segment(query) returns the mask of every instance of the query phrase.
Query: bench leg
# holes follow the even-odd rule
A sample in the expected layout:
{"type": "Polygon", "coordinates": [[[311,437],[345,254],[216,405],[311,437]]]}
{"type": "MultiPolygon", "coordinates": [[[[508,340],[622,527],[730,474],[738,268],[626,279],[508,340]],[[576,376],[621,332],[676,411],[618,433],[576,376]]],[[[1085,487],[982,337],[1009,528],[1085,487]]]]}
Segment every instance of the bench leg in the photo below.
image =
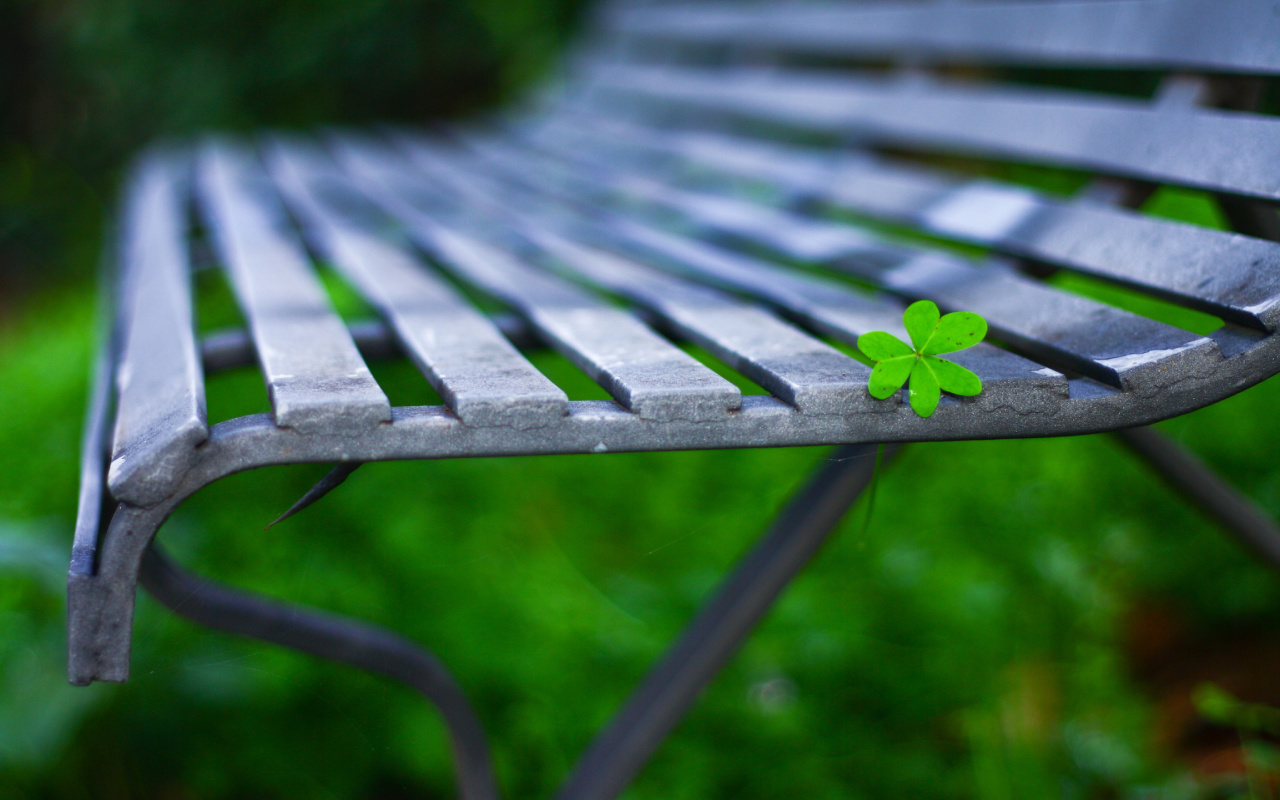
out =
{"type": "MultiPolygon", "coordinates": [[[[652,671],[608,729],[599,736],[560,793],[565,800],[612,799],[627,786],[721,668],[730,659],[791,580],[805,567],[874,477],[877,445],[854,445],[838,449],[791,502],[758,545],[739,564],[714,597],[652,671]]],[[[208,627],[277,644],[373,672],[408,684],[436,704],[448,729],[457,766],[460,795],[464,800],[496,800],[499,796],[484,730],[460,687],[436,657],[388,631],[336,616],[275,602],[218,585],[179,569],[153,541],[143,555],[138,576],[145,590],[174,613],[208,627]]]]}
{"type": "MultiPolygon", "coordinates": [[[[701,692],[732,657],[792,579],[807,565],[874,477],[876,445],[858,445],[839,448],[796,495],[761,541],[740,563],[590,747],[560,791],[558,800],[611,800],[626,788],[695,702],[701,692]]],[[[264,640],[381,674],[412,686],[439,707],[451,737],[463,800],[495,800],[499,797],[483,728],[461,689],[437,659],[403,639],[368,625],[261,599],[214,584],[179,570],[153,543],[142,559],[140,578],[146,590],[178,615],[216,629],[264,640]]],[[[1115,435],[1161,475],[1272,565],[1280,569],[1280,528],[1194,456],[1152,428],[1117,431],[1115,435]]]]}
{"type": "Polygon", "coordinates": [[[456,765],[460,797],[464,800],[495,800],[499,797],[484,729],[458,683],[435,657],[402,638],[377,628],[340,617],[273,602],[220,586],[180,570],[153,542],[143,557],[139,579],[149,593],[173,612],[208,627],[289,647],[309,654],[358,667],[406,683],[431,700],[440,711],[449,733],[456,765]]]}
{"type": "Polygon", "coordinates": [[[651,671],[605,731],[595,740],[559,793],[560,800],[608,800],[617,796],[632,780],[696,700],[703,689],[735,653],[790,581],[806,566],[873,478],[876,461],[876,445],[854,445],[838,449],[793,499],[755,549],[742,560],[715,595],[651,671]]]}
{"type": "Polygon", "coordinates": [[[1167,483],[1193,501],[1206,513],[1221,524],[1239,541],[1275,568],[1280,569],[1280,528],[1251,501],[1238,492],[1187,450],[1154,429],[1146,427],[1116,431],[1115,435],[1133,452],[1145,460],[1167,483]]]}

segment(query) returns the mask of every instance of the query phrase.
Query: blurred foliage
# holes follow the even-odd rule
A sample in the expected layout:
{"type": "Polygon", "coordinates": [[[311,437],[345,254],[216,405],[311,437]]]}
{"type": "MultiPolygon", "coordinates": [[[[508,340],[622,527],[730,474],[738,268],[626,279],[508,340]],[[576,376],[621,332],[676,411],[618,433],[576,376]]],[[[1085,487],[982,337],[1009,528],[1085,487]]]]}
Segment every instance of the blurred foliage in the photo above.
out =
{"type": "Polygon", "coordinates": [[[1197,710],[1207,719],[1220,724],[1230,725],[1250,734],[1268,734],[1280,737],[1280,709],[1261,704],[1243,702],[1218,686],[1206,682],[1198,687],[1193,696],[1197,710]]]}
{"type": "Polygon", "coordinates": [[[1280,748],[1276,745],[1280,737],[1280,709],[1268,705],[1243,702],[1215,684],[1207,683],[1198,686],[1193,695],[1193,701],[1199,714],[1208,721],[1234,728],[1241,741],[1245,771],[1243,776],[1237,776],[1233,786],[1224,786],[1223,796],[1251,800],[1275,800],[1280,789],[1280,748]]]}
{"type": "MultiPolygon", "coordinates": [[[[869,529],[856,511],[659,754],[628,798],[837,798],[1202,797],[1152,742],[1150,701],[1132,682],[1123,647],[1129,611],[1148,597],[1165,598],[1195,630],[1276,626],[1280,584],[1108,437],[918,445],[885,469],[869,529]]],[[[261,529],[325,471],[321,466],[264,470],[227,479],[197,495],[168,522],[162,538],[177,557],[203,573],[270,595],[375,620],[432,647],[461,678],[492,734],[502,781],[510,797],[545,796],[649,664],[826,450],[785,450],[496,459],[367,465],[320,505],[264,533],[261,529]]],[[[0,474],[16,477],[1,496],[0,562],[0,796],[18,798],[449,797],[453,790],[447,746],[436,717],[410,692],[337,666],[197,628],[140,598],[132,680],[124,686],[68,687],[62,677],[62,585],[75,496],[75,428],[88,370],[88,302],[79,295],[53,296],[26,310],[0,333],[0,403],[10,423],[0,428],[0,474]]],[[[1274,379],[1223,403],[1163,425],[1275,514],[1280,514],[1280,468],[1273,459],[1280,381],[1274,379]]],[[[248,370],[212,378],[209,398],[228,414],[260,410],[266,400],[259,380],[248,370]]],[[[378,378],[400,402],[425,400],[425,383],[407,363],[377,365],[378,378]]],[[[579,398],[591,382],[557,356],[540,355],[537,365],[579,398]]]]}
{"type": "Polygon", "coordinates": [[[127,156],[152,139],[214,128],[236,130],[256,126],[297,126],[377,120],[418,121],[475,110],[511,96],[545,71],[579,14],[583,0],[230,0],[216,3],[183,3],[170,0],[0,0],[0,295],[25,285],[83,277],[96,261],[98,232],[111,200],[118,171],[127,156]]]}

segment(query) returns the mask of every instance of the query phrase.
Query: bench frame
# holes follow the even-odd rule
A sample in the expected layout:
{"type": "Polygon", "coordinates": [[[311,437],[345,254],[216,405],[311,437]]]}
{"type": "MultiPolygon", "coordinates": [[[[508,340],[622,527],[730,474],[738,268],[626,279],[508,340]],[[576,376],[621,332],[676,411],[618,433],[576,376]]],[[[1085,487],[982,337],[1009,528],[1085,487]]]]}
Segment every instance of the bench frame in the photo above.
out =
{"type": "MultiPolygon", "coordinates": [[[[614,797],[626,787],[791,580],[814,555],[872,478],[876,444],[1112,432],[1253,551],[1280,567],[1280,530],[1192,456],[1143,425],[1212,404],[1280,370],[1280,336],[1245,319],[1145,361],[1131,357],[1083,360],[1085,373],[1043,370],[1040,379],[1005,374],[989,382],[974,402],[945,401],[932,419],[919,418],[900,400],[874,405],[869,400],[850,412],[805,412],[776,396],[746,396],[728,414],[682,417],[688,406],[631,393],[635,379],[603,365],[593,374],[614,383],[619,401],[564,402],[561,416],[554,396],[544,397],[547,419],[524,425],[528,410],[499,402],[473,411],[441,389],[452,407],[379,408],[376,398],[355,400],[336,421],[302,403],[287,409],[281,399],[291,376],[271,373],[258,328],[272,322],[265,310],[251,333],[230,333],[195,342],[183,256],[173,254],[179,221],[165,217],[165,192],[184,184],[190,164],[182,155],[162,150],[144,159],[128,205],[137,218],[160,216],[174,230],[140,238],[126,218],[120,259],[127,264],[119,305],[122,312],[105,339],[86,421],[80,503],[69,581],[69,679],[76,684],[127,680],[134,599],[138,582],[175,612],[212,627],[288,646],[405,681],[438,706],[450,733],[463,798],[497,798],[483,727],[454,679],[434,657],[402,639],[351,620],[285,606],[213,585],[182,571],[153,542],[159,527],[184,500],[219,478],[272,464],[338,463],[317,498],[364,461],[840,444],[594,742],[558,795],[566,800],[614,797]],[[262,361],[277,401],[275,415],[249,416],[206,427],[202,375],[262,361]],[[141,389],[120,376],[151,362],[182,367],[158,393],[143,375],[141,389]],[[140,314],[138,308],[173,308],[171,320],[140,314]],[[156,333],[186,330],[188,339],[156,333]]],[[[449,162],[460,153],[440,140],[394,135],[413,161],[460,196],[504,220],[536,246],[554,247],[557,236],[575,234],[591,246],[660,256],[665,240],[620,215],[596,215],[587,223],[556,230],[551,219],[531,219],[506,213],[492,203],[493,186],[556,200],[558,190],[522,184],[503,171],[501,143],[490,132],[465,131],[472,163],[489,165],[481,181],[449,162]],[[556,231],[549,245],[534,230],[544,223],[556,231]]],[[[703,226],[697,230],[730,242],[743,232],[731,199],[664,190],[628,174],[628,166],[580,165],[560,176],[560,191],[583,190],[589,199],[621,192],[679,211],[703,226]]],[[[459,259],[455,236],[397,196],[387,173],[395,172],[361,136],[330,139],[345,164],[389,213],[400,215],[417,232],[415,246],[459,259]]],[[[1252,78],[1170,76],[1154,106],[1169,110],[1245,104],[1256,85],[1252,78]]],[[[1234,229],[1258,240],[1280,241],[1274,198],[1252,185],[1218,196],[1234,229]]],[[[492,321],[509,341],[526,350],[550,344],[571,351],[545,310],[561,298],[553,291],[517,316],[492,321]]],[[[393,356],[406,347],[406,334],[393,323],[352,326],[350,357],[393,356]]],[[[1138,206],[1155,186],[1134,177],[1100,178],[1086,192],[1093,204],[1138,206]]],[[[639,41],[673,36],[696,10],[619,17],[621,29],[639,41]]],[[[319,251],[362,240],[360,227],[312,220],[308,245],[319,251]]],[[[645,319],[677,338],[704,343],[697,328],[682,327],[680,310],[648,299],[645,319]]],[[[203,171],[234,176],[244,154],[227,142],[212,142],[199,155],[203,171]]],[[[570,119],[599,121],[613,102],[595,93],[553,101],[570,119]]],[[[266,146],[278,182],[292,159],[306,166],[306,146],[289,140],[273,140],[266,146]]],[[[830,263],[866,278],[872,268],[858,259],[881,245],[844,242],[830,263]]],[[[814,329],[848,336],[823,311],[778,301],[788,316],[814,329]]],[[[799,186],[778,224],[800,224],[792,209],[803,210],[824,197],[812,186],[799,186]]],[[[505,131],[536,160],[540,121],[505,131]]],[[[998,45],[944,37],[928,41],[944,57],[950,46],[963,55],[998,45]]],[[[1044,266],[1034,260],[1011,259],[992,268],[1034,273],[1044,266]]],[[[751,28],[739,43],[750,54],[772,33],[751,28]]],[[[224,214],[248,214],[232,180],[224,214]]],[[[886,16],[886,43],[915,29],[886,16]]],[[[645,93],[623,70],[610,92],[645,93]]],[[[1249,71],[1190,52],[1214,70],[1249,71]]],[[[739,367],[768,375],[768,366],[743,355],[739,367]]],[[[1280,73],[1280,64],[1260,64],[1255,53],[1246,66],[1280,73]]],[[[706,261],[706,270],[738,268],[734,262],[706,261]]],[[[951,5],[932,10],[950,16],[972,13],[951,5]]],[[[1101,57],[1096,53],[1056,55],[1068,61],[1101,57]]],[[[933,263],[926,256],[911,274],[927,274],[933,263]]],[[[252,290],[266,297],[278,289],[267,282],[252,290]]],[[[782,35],[812,36],[799,25],[782,35]]],[[[1261,4],[1231,0],[1252,13],[1261,4]]],[[[1217,238],[1224,253],[1239,243],[1217,238]]],[[[910,295],[915,284],[900,283],[898,291],[910,295]]]]}

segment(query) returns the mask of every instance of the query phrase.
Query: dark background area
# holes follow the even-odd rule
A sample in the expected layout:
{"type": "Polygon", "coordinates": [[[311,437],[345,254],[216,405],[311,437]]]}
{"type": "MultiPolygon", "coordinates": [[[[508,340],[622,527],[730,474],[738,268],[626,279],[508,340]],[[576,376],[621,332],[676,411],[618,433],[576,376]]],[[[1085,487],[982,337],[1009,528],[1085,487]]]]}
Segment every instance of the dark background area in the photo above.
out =
{"type": "Polygon", "coordinates": [[[581,15],[584,0],[292,0],[187,3],[164,0],[66,0],[3,0],[0,4],[0,297],[39,285],[84,279],[96,261],[97,238],[126,158],[148,141],[213,129],[240,130],[265,126],[301,127],[377,120],[417,122],[476,111],[512,97],[545,72],[581,15]]]}

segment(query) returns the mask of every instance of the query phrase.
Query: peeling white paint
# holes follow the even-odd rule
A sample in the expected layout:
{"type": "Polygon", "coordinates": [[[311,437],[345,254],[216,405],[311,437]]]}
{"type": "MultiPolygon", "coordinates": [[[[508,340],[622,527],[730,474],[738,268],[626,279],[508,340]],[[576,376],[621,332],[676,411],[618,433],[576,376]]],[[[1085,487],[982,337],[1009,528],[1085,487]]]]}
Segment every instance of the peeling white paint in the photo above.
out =
{"type": "Polygon", "coordinates": [[[1101,364],[1116,370],[1121,371],[1130,369],[1159,361],[1177,354],[1213,343],[1211,339],[1205,337],[1193,341],[1181,347],[1170,349],[1149,351],[1099,360],[1101,364]]]}

